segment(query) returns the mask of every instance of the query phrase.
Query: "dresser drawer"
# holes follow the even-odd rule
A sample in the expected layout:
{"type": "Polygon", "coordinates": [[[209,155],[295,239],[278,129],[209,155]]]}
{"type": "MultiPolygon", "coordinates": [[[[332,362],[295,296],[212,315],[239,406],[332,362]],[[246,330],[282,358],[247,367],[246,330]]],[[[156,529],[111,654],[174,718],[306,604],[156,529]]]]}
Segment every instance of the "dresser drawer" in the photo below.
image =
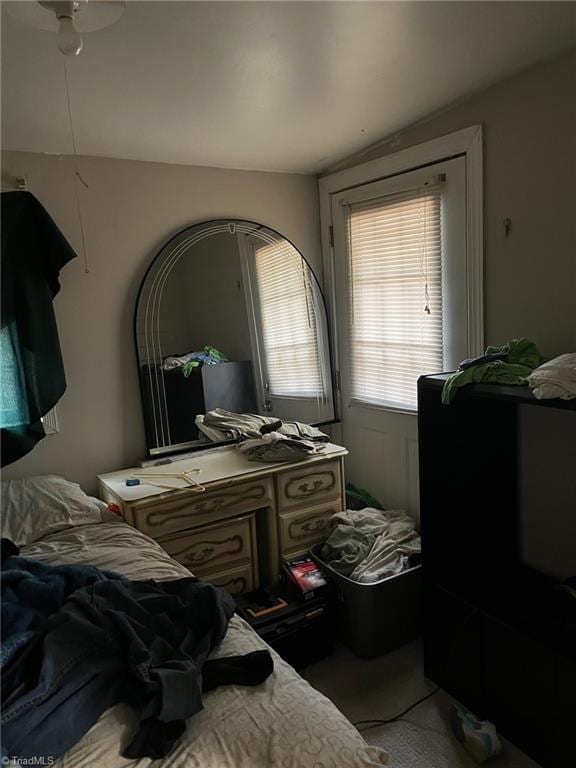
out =
{"type": "Polygon", "coordinates": [[[158,543],[177,561],[187,567],[191,572],[200,577],[207,573],[228,570],[229,566],[245,564],[252,566],[255,539],[254,535],[255,525],[254,515],[247,515],[240,518],[235,518],[215,525],[205,526],[189,531],[181,532],[180,534],[159,539],[158,543]]]}
{"type": "Polygon", "coordinates": [[[280,473],[277,480],[278,484],[278,504],[280,510],[287,510],[312,504],[316,505],[332,499],[341,497],[341,474],[339,461],[332,461],[324,463],[316,464],[311,467],[305,467],[280,473]]]}
{"type": "Polygon", "coordinates": [[[201,577],[205,580],[219,587],[232,594],[237,594],[254,590],[255,585],[252,566],[248,565],[244,565],[230,570],[206,573],[201,577]]]}
{"type": "Polygon", "coordinates": [[[310,507],[306,509],[279,513],[279,524],[280,546],[282,556],[286,557],[292,553],[305,551],[311,546],[326,539],[328,535],[330,517],[337,512],[341,512],[341,505],[338,500],[335,502],[315,507],[310,507]]]}
{"type": "Polygon", "coordinates": [[[272,480],[266,478],[224,488],[219,490],[202,493],[185,493],[172,501],[164,499],[156,503],[148,503],[140,507],[135,504],[131,512],[133,519],[129,522],[152,538],[158,539],[172,533],[179,532],[245,512],[272,505],[273,493],[272,480]]]}

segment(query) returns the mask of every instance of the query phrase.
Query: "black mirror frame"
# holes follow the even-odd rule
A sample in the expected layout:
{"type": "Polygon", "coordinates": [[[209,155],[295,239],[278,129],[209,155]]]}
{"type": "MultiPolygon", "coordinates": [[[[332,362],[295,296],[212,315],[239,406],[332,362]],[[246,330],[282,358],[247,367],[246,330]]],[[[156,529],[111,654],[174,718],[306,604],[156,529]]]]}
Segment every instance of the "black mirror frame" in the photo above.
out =
{"type": "MultiPolygon", "coordinates": [[[[225,222],[233,224],[239,222],[252,225],[257,228],[264,228],[271,231],[288,242],[299,254],[307,266],[315,281],[322,304],[326,321],[326,326],[332,395],[334,418],[318,422],[314,426],[323,426],[340,423],[338,390],[336,372],[334,366],[332,331],[329,320],[328,308],[322,287],[314,270],[307,259],[291,240],[272,228],[250,219],[226,218],[219,218],[200,221],[183,228],[169,238],[160,248],[150,262],[141,280],[136,297],[133,318],[133,335],[143,420],[146,424],[146,415],[144,405],[144,395],[139,367],[140,363],[139,358],[137,319],[138,308],[143,289],[147,279],[156,261],[170,244],[179,238],[186,232],[200,226],[225,222]]],[[[184,454],[236,444],[235,439],[222,442],[191,444],[185,447],[174,447],[174,451],[168,448],[160,454],[154,453],[149,441],[148,431],[145,427],[146,453],[148,459],[158,459],[158,464],[180,453],[184,454]]]]}

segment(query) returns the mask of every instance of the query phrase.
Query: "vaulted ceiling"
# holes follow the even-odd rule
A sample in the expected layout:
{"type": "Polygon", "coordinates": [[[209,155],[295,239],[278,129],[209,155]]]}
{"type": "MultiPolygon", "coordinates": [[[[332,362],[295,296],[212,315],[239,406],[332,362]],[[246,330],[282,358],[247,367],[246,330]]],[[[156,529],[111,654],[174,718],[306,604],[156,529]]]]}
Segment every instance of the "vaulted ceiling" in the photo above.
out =
{"type": "MultiPolygon", "coordinates": [[[[124,16],[113,27],[87,34],[82,55],[67,59],[78,153],[83,154],[199,165],[313,173],[459,99],[575,44],[575,2],[140,2],[129,0],[124,16]]],[[[53,153],[72,152],[64,85],[64,63],[53,34],[25,26],[8,12],[5,1],[2,8],[3,148],[53,153]]]]}

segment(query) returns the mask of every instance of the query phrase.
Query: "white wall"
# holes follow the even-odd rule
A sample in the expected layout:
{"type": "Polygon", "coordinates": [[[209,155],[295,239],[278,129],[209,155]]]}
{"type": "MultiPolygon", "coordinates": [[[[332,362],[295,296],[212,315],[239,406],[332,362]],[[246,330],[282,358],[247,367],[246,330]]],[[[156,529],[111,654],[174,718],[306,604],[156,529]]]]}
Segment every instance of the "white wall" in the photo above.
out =
{"type": "Polygon", "coordinates": [[[488,344],[500,344],[511,338],[525,336],[534,340],[545,354],[551,356],[576,349],[576,227],[574,186],[576,179],[576,51],[538,66],[475,95],[427,121],[399,133],[371,148],[344,161],[329,171],[338,170],[390,154],[470,125],[481,123],[484,129],[485,184],[484,188],[485,228],[485,339],[488,344]],[[508,217],[512,222],[510,236],[506,239],[503,222],[508,217]]]}
{"type": "MultiPolygon", "coordinates": [[[[25,458],[3,471],[5,477],[51,472],[79,481],[87,491],[95,491],[96,475],[131,465],[144,457],[145,444],[133,338],[133,316],[138,288],[146,268],[156,253],[173,234],[194,222],[229,217],[252,220],[273,228],[292,240],[320,274],[320,249],[316,180],[306,176],[229,170],[84,157],[79,159],[78,168],[89,189],[80,186],[90,272],[85,274],[82,255],[66,266],[61,275],[61,291],[54,301],[69,388],[58,406],[60,433],[46,438],[25,458]]],[[[71,158],[14,152],[3,152],[2,185],[26,173],[31,191],[36,194],[80,255],[81,242],[73,189],[71,158]]]]}

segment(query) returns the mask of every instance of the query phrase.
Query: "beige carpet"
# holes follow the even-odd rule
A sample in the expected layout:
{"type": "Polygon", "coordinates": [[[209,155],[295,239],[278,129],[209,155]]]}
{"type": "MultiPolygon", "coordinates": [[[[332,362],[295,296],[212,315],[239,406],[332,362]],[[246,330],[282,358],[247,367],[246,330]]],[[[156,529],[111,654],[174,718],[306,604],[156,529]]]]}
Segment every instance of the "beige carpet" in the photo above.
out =
{"type": "MultiPolygon", "coordinates": [[[[414,643],[378,659],[369,661],[358,659],[345,647],[338,647],[334,655],[304,670],[303,675],[311,684],[331,699],[352,722],[373,718],[392,717],[435,688],[424,676],[420,643],[414,643]]],[[[452,736],[448,720],[448,711],[451,699],[441,692],[413,710],[401,721],[364,730],[365,726],[359,726],[368,742],[382,747],[388,751],[391,759],[390,768],[473,768],[477,766],[452,736]]],[[[488,764],[495,768],[539,768],[537,764],[505,740],[503,754],[488,764]]]]}

